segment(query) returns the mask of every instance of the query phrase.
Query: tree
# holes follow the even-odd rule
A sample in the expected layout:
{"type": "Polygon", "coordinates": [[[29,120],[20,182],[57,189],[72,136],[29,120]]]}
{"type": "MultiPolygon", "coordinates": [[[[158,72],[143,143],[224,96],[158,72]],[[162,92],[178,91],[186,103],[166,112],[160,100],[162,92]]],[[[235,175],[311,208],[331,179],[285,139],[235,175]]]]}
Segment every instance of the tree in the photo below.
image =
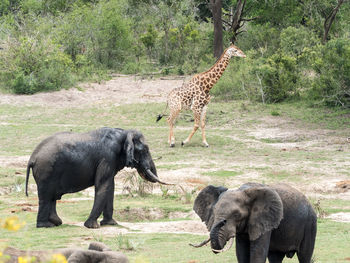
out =
{"type": "Polygon", "coordinates": [[[213,44],[214,48],[214,57],[219,58],[223,52],[223,34],[222,13],[222,1],[220,0],[210,0],[210,8],[212,13],[214,28],[214,40],[213,44]]]}
{"type": "Polygon", "coordinates": [[[330,29],[340,8],[342,4],[343,4],[347,1],[345,0],[338,0],[337,4],[336,5],[331,11],[328,15],[326,15],[323,27],[324,27],[324,31],[322,41],[323,43],[327,42],[330,29]]]}

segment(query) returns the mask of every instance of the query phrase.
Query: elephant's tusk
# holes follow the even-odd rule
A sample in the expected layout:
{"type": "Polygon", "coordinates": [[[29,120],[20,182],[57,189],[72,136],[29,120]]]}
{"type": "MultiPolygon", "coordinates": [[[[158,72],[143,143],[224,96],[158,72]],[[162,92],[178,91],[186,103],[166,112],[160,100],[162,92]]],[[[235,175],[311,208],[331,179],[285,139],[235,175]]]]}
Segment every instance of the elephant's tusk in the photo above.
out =
{"type": "Polygon", "coordinates": [[[151,179],[161,184],[166,185],[176,185],[174,184],[166,183],[159,180],[157,176],[153,174],[153,172],[149,169],[146,170],[146,171],[148,175],[149,175],[151,179]]]}
{"type": "Polygon", "coordinates": [[[199,244],[195,245],[196,244],[192,244],[190,243],[189,245],[194,247],[197,248],[201,247],[205,245],[210,241],[210,236],[208,239],[204,241],[199,244]]]}
{"type": "Polygon", "coordinates": [[[211,249],[213,250],[211,251],[218,253],[225,252],[231,248],[233,243],[233,237],[231,237],[228,242],[230,243],[222,249],[220,250],[211,249]]]}

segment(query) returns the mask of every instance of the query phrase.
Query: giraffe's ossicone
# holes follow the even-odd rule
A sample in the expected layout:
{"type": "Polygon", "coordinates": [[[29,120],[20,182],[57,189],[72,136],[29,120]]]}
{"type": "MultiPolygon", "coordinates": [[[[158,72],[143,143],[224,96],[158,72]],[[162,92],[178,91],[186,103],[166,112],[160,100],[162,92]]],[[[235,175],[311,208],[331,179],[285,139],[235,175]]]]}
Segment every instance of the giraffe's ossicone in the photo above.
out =
{"type": "MultiPolygon", "coordinates": [[[[194,116],[194,128],[190,134],[182,143],[182,146],[189,142],[200,125],[202,133],[202,142],[207,148],[209,145],[206,140],[205,131],[205,119],[207,106],[210,100],[210,96],[209,91],[220,78],[228,65],[230,58],[234,56],[241,57],[246,57],[244,53],[235,45],[231,44],[223,53],[216,63],[207,71],[198,74],[192,77],[189,82],[180,87],[174,88],[169,94],[167,100],[167,104],[170,110],[169,116],[167,120],[170,128],[168,142],[171,148],[175,146],[175,137],[173,131],[174,124],[177,117],[182,109],[192,109],[194,116]]],[[[158,115],[157,122],[161,119],[163,115],[158,115]]]]}

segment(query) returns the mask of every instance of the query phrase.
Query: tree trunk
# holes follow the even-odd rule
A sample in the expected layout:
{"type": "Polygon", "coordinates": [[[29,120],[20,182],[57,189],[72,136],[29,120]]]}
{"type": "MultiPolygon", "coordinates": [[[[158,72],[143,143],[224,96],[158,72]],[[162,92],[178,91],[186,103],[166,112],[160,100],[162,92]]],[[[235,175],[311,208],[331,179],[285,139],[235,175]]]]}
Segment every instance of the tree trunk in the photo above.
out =
{"type": "Polygon", "coordinates": [[[214,57],[219,58],[223,52],[223,34],[222,13],[222,1],[220,0],[210,0],[210,8],[212,12],[213,17],[214,29],[214,44],[213,42],[214,48],[214,57]]]}
{"type": "Polygon", "coordinates": [[[241,33],[239,30],[242,26],[241,21],[242,23],[242,17],[244,9],[246,2],[246,0],[238,0],[237,3],[236,9],[233,15],[231,26],[231,30],[232,34],[231,42],[233,43],[236,41],[237,35],[241,33]]]}
{"type": "Polygon", "coordinates": [[[324,33],[323,37],[322,42],[325,43],[327,42],[330,29],[338,11],[339,11],[340,7],[346,0],[338,0],[337,6],[334,8],[325,20],[324,25],[324,33]]]}

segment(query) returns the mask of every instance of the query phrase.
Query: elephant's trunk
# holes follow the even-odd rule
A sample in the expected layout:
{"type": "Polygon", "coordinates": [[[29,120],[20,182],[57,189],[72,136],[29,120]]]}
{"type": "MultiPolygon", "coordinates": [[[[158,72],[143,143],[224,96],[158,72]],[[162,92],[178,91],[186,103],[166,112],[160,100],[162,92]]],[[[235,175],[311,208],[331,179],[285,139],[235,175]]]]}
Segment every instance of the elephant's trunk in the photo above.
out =
{"type": "Polygon", "coordinates": [[[161,184],[168,185],[174,185],[172,184],[171,184],[160,181],[156,175],[154,175],[150,169],[147,169],[146,171],[151,182],[157,182],[161,184]]]}
{"type": "Polygon", "coordinates": [[[189,245],[193,247],[198,248],[203,246],[207,244],[208,242],[209,244],[210,238],[208,238],[208,239],[198,244],[194,244],[190,243],[189,245]]]}
{"type": "Polygon", "coordinates": [[[226,240],[224,240],[224,244],[220,244],[219,235],[220,229],[226,224],[226,220],[221,220],[211,229],[210,234],[211,246],[213,250],[214,253],[218,253],[217,251],[221,250],[224,246],[226,242],[226,240]]]}

